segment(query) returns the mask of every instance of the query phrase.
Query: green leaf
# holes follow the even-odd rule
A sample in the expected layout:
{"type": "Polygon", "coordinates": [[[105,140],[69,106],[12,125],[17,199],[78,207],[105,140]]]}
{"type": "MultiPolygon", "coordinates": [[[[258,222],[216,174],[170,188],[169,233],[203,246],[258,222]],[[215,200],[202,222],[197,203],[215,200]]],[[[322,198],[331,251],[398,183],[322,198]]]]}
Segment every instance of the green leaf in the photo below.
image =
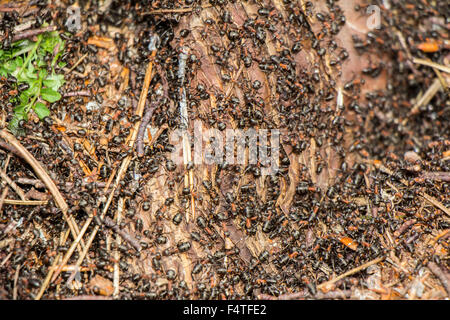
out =
{"type": "Polygon", "coordinates": [[[24,91],[19,95],[19,100],[22,106],[23,105],[24,105],[28,103],[29,102],[30,94],[30,90],[28,89],[24,91]]]}
{"type": "Polygon", "coordinates": [[[8,125],[9,130],[16,136],[23,133],[24,130],[19,127],[19,124],[21,120],[27,120],[27,118],[26,114],[22,113],[15,113],[8,125]]]}
{"type": "Polygon", "coordinates": [[[54,31],[52,32],[47,32],[43,34],[43,38],[40,49],[41,49],[46,52],[51,53],[52,53],[57,44],[60,43],[61,39],[59,37],[58,32],[54,31]]]}
{"type": "Polygon", "coordinates": [[[39,102],[34,106],[34,110],[35,112],[41,120],[46,117],[50,115],[50,111],[49,110],[46,106],[46,105],[40,102],[39,102]]]}
{"type": "Polygon", "coordinates": [[[50,88],[43,88],[45,89],[41,89],[41,98],[51,103],[55,102],[61,99],[61,94],[58,92],[50,88]]]}
{"type": "Polygon", "coordinates": [[[63,85],[65,81],[64,79],[64,75],[61,75],[53,74],[49,76],[43,81],[44,86],[45,86],[48,88],[50,88],[55,91],[59,91],[57,90],[63,85]]]}
{"type": "Polygon", "coordinates": [[[26,110],[28,106],[28,104],[22,104],[14,108],[14,114],[21,117],[21,119],[26,119],[26,110]]]}

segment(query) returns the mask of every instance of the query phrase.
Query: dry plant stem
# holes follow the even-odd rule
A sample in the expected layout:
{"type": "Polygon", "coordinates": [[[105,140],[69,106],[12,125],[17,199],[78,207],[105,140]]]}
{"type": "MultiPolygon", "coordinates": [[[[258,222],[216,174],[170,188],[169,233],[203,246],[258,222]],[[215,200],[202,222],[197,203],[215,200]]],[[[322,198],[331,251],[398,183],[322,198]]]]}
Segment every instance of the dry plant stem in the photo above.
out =
{"type": "Polygon", "coordinates": [[[450,209],[446,208],[443,204],[433,197],[424,192],[421,195],[423,198],[436,207],[440,209],[448,215],[450,216],[450,209]]]}
{"type": "Polygon", "coordinates": [[[409,115],[413,115],[417,113],[419,110],[421,106],[428,104],[438,91],[442,88],[440,80],[437,78],[435,78],[432,84],[425,93],[416,103],[409,113],[409,115]]]}
{"type": "MultiPolygon", "coordinates": [[[[445,213],[450,216],[450,209],[446,208],[443,204],[433,197],[424,192],[420,193],[420,194],[423,198],[436,207],[440,209],[445,213]]],[[[369,160],[365,162],[372,164],[378,169],[387,174],[391,176],[393,175],[393,172],[382,164],[375,163],[373,160],[369,160]]],[[[400,182],[406,186],[408,186],[408,182],[404,179],[400,179],[400,182]]]]}
{"type": "Polygon", "coordinates": [[[90,97],[91,95],[92,94],[88,91],[78,91],[74,92],[69,92],[64,94],[63,96],[64,98],[69,97],[74,97],[81,96],[90,97]]]}
{"type": "MultiPolygon", "coordinates": [[[[195,201],[193,193],[193,170],[191,169],[187,170],[187,164],[192,161],[191,149],[191,145],[189,141],[189,137],[187,131],[189,127],[189,118],[187,104],[187,97],[185,87],[184,85],[185,81],[185,72],[187,57],[188,59],[189,48],[183,47],[179,55],[179,65],[178,76],[181,80],[180,97],[181,95],[180,105],[179,110],[181,118],[181,122],[180,123],[183,129],[183,134],[182,138],[183,144],[183,158],[186,169],[184,180],[185,188],[188,188],[191,192],[191,210],[192,218],[195,219],[195,201]]],[[[189,212],[190,211],[186,210],[186,222],[189,223],[189,212]]],[[[187,210],[187,203],[186,208],[187,210]]]]}
{"type": "Polygon", "coordinates": [[[9,178],[5,171],[3,171],[0,167],[0,177],[7,182],[7,183],[19,196],[23,201],[26,201],[27,199],[24,192],[23,191],[16,183],[9,178]]]}
{"type": "Polygon", "coordinates": [[[65,73],[66,75],[73,71],[88,55],[88,53],[86,53],[65,73]]]}
{"type": "Polygon", "coordinates": [[[401,225],[399,229],[394,232],[394,237],[398,238],[401,234],[403,234],[406,230],[417,222],[416,218],[405,222],[401,225]]]}
{"type": "Polygon", "coordinates": [[[450,172],[426,172],[420,176],[420,178],[425,179],[434,180],[438,180],[443,181],[450,182],[450,172]]]}
{"type": "Polygon", "coordinates": [[[8,199],[4,199],[4,204],[13,205],[21,205],[32,206],[45,205],[49,202],[45,200],[44,201],[36,200],[18,200],[8,199]]]}
{"type": "MultiPolygon", "coordinates": [[[[145,12],[141,15],[163,14],[168,13],[184,13],[191,12],[196,9],[192,7],[187,7],[189,8],[168,9],[160,9],[147,12],[145,12]]],[[[211,4],[207,4],[200,7],[203,9],[204,9],[212,7],[212,5],[211,4]]]]}
{"type": "Polygon", "coordinates": [[[326,287],[337,282],[338,281],[346,277],[356,273],[365,269],[372,265],[376,264],[382,261],[386,257],[380,257],[378,258],[373,260],[367,263],[348,271],[341,275],[333,279],[323,283],[317,286],[317,289],[321,289],[326,287]]]}
{"type": "MultiPolygon", "coordinates": [[[[113,274],[113,295],[114,297],[118,297],[120,290],[119,286],[120,280],[120,267],[119,269],[120,253],[118,249],[117,249],[121,244],[121,238],[118,234],[116,237],[116,243],[117,247],[114,251],[114,258],[115,260],[113,274]]],[[[122,214],[124,206],[124,198],[120,198],[118,204],[118,208],[116,216],[116,225],[120,224],[120,223],[122,219],[122,214]]]]}
{"type": "Polygon", "coordinates": [[[60,273],[62,269],[66,264],[75,250],[77,246],[81,240],[83,236],[90,224],[94,217],[95,216],[91,214],[86,221],[83,227],[77,237],[73,242],[69,249],[64,256],[63,259],[58,268],[55,272],[52,278],[52,281],[54,281],[60,273]]]}
{"type": "Polygon", "coordinates": [[[2,208],[2,207],[4,203],[6,197],[8,193],[9,188],[7,187],[5,187],[2,191],[0,198],[0,213],[2,208]]]}
{"type": "Polygon", "coordinates": [[[112,300],[112,298],[111,297],[103,296],[85,295],[82,295],[74,297],[61,299],[64,300],[83,300],[81,301],[88,300],[112,300]]]}
{"type": "Polygon", "coordinates": [[[450,67],[438,64],[431,61],[426,60],[418,58],[413,58],[413,61],[414,63],[423,65],[438,69],[439,70],[448,73],[450,73],[450,67]]]}
{"type": "Polygon", "coordinates": [[[40,163],[27,151],[15,137],[8,133],[4,129],[0,131],[0,136],[18,150],[21,155],[31,166],[34,170],[38,176],[44,183],[54,197],[55,201],[66,217],[67,214],[68,206],[58,189],[54,183],[40,163]]]}
{"type": "Polygon", "coordinates": [[[142,157],[144,154],[144,148],[143,143],[145,132],[145,130],[153,115],[153,114],[157,107],[160,103],[160,98],[157,98],[155,102],[154,100],[146,110],[144,116],[141,121],[141,123],[139,127],[137,136],[136,141],[136,149],[139,157],[142,157]]]}
{"type": "Polygon", "coordinates": [[[46,27],[38,29],[28,30],[21,33],[17,34],[13,37],[12,42],[15,42],[24,39],[30,38],[37,35],[47,32],[55,31],[56,30],[56,26],[50,26],[46,27]]]}
{"type": "MultiPolygon", "coordinates": [[[[18,178],[15,183],[26,185],[31,185],[38,189],[46,188],[45,187],[45,186],[41,181],[37,179],[23,178],[18,178]]],[[[106,186],[106,182],[96,182],[96,186],[100,188],[102,188],[106,186]]],[[[69,182],[64,183],[64,185],[68,188],[72,188],[74,184],[75,183],[69,182]]],[[[82,181],[81,180],[81,186],[85,186],[91,183],[90,182],[82,181]]]]}
{"type": "Polygon", "coordinates": [[[6,263],[12,255],[13,253],[14,252],[10,252],[3,260],[0,264],[0,268],[2,268],[6,263]]]}
{"type": "MultiPolygon", "coordinates": [[[[146,99],[148,92],[150,83],[152,78],[153,60],[156,54],[156,51],[153,51],[149,64],[148,64],[144,80],[144,82],[136,112],[136,116],[137,115],[142,118],[143,113],[146,99]]],[[[101,220],[104,218],[108,210],[114,196],[114,194],[119,184],[126,172],[133,156],[129,155],[122,161],[120,169],[119,169],[113,186],[104,208],[100,216],[101,220]]],[[[80,255],[80,256],[76,263],[76,266],[79,267],[82,263],[99,229],[99,225],[96,225],[89,237],[84,250],[80,255]]],[[[136,140],[138,129],[140,125],[140,120],[135,124],[134,129],[130,134],[129,145],[130,149],[134,149],[134,144],[136,140]]]]}
{"type": "Polygon", "coordinates": [[[138,240],[125,231],[121,229],[120,228],[113,220],[108,217],[103,218],[103,223],[104,223],[106,227],[110,228],[116,233],[119,235],[127,242],[139,252],[142,248],[138,240]]]}
{"type": "Polygon", "coordinates": [[[345,299],[350,298],[352,294],[352,290],[338,290],[325,293],[321,292],[317,292],[313,297],[306,289],[305,291],[301,292],[290,293],[281,295],[277,297],[265,294],[258,295],[258,299],[267,300],[296,300],[300,299],[311,298],[320,300],[325,299],[345,299]]]}
{"type": "Polygon", "coordinates": [[[13,295],[13,300],[17,300],[17,284],[20,270],[21,266],[19,265],[16,270],[14,278],[14,282],[13,295]]]}
{"type": "MultiPolygon", "coordinates": [[[[55,258],[44,281],[41,286],[39,291],[35,298],[35,300],[40,300],[50,282],[52,276],[54,272],[56,267],[60,260],[62,255],[63,254],[59,253],[58,254],[55,258]]],[[[70,230],[68,230],[64,233],[62,233],[59,245],[63,245],[66,241],[69,234],[70,230]]]]}
{"type": "Polygon", "coordinates": [[[438,265],[433,262],[429,262],[427,266],[439,280],[440,280],[446,291],[448,296],[450,297],[450,274],[442,270],[438,265]]]}
{"type": "MultiPolygon", "coordinates": [[[[14,136],[9,133],[3,128],[0,132],[0,137],[4,139],[8,143],[17,150],[20,155],[25,161],[29,163],[37,175],[42,181],[50,192],[54,198],[56,203],[61,210],[65,219],[67,222],[72,234],[72,235],[75,240],[79,232],[78,231],[78,227],[74,221],[72,216],[68,216],[68,206],[58,189],[53,181],[42,166],[22,145],[14,136]]],[[[84,242],[82,242],[79,251],[81,252],[82,247],[84,247],[84,242]]]]}
{"type": "Polygon", "coordinates": [[[17,156],[22,157],[22,156],[17,149],[6,143],[2,141],[0,141],[0,147],[16,155],[17,156]]]}

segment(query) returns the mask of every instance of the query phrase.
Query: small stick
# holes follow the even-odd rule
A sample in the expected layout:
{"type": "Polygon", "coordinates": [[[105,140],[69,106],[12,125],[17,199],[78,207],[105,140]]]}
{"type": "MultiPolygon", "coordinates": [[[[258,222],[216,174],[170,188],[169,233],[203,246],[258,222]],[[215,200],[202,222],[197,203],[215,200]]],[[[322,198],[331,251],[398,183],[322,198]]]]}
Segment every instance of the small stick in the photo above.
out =
{"type": "MultiPolygon", "coordinates": [[[[197,8],[194,7],[189,7],[185,8],[167,9],[159,9],[146,12],[142,13],[142,15],[165,14],[163,13],[184,13],[191,12],[197,8]]],[[[210,4],[206,4],[200,7],[203,9],[204,9],[212,7],[212,5],[210,4]]]]}
{"type": "MultiPolygon", "coordinates": [[[[21,184],[27,185],[31,185],[38,189],[46,188],[45,187],[45,186],[41,181],[37,179],[23,178],[18,178],[16,182],[16,183],[21,184]]],[[[100,188],[102,188],[106,186],[106,182],[96,182],[96,186],[100,188]]],[[[64,183],[65,187],[69,188],[73,187],[74,183],[72,182],[66,182],[64,183]]],[[[82,179],[81,183],[82,187],[87,185],[91,183],[83,180],[82,179]]]]}
{"type": "Polygon", "coordinates": [[[43,201],[35,200],[20,200],[8,199],[4,199],[4,204],[11,205],[19,205],[34,206],[45,205],[49,202],[48,201],[44,200],[43,201]]]}
{"type": "Polygon", "coordinates": [[[432,204],[436,207],[440,209],[448,215],[450,216],[450,209],[447,208],[440,202],[432,196],[428,195],[427,193],[423,192],[421,195],[423,198],[432,204]]]}
{"type": "Polygon", "coordinates": [[[4,266],[11,256],[12,256],[13,252],[10,252],[3,260],[0,264],[0,268],[4,266]]]}
{"type": "MultiPolygon", "coordinates": [[[[438,91],[442,88],[440,80],[437,78],[435,78],[432,84],[425,93],[416,103],[410,111],[408,115],[412,115],[416,114],[421,106],[428,104],[438,91]]],[[[406,122],[406,118],[403,122],[404,125],[406,122]]]]}
{"type": "MultiPolygon", "coordinates": [[[[185,81],[186,61],[188,57],[189,47],[183,47],[179,55],[179,63],[178,76],[181,80],[181,84],[180,93],[181,97],[180,106],[181,125],[183,129],[183,158],[185,166],[187,167],[187,164],[192,161],[191,146],[189,140],[189,136],[187,132],[189,125],[189,117],[188,113],[186,92],[184,84],[185,81]]],[[[195,219],[195,200],[193,194],[193,170],[191,169],[185,174],[184,179],[185,187],[191,191],[191,210],[192,218],[195,219]]],[[[186,210],[186,222],[188,223],[190,219],[188,210],[186,210]]]]}
{"type": "MultiPolygon", "coordinates": [[[[56,203],[61,210],[64,218],[67,222],[72,234],[73,238],[75,239],[79,232],[78,227],[73,218],[73,217],[68,215],[68,206],[58,189],[53,181],[42,166],[34,157],[29,151],[25,149],[22,145],[13,135],[9,134],[6,130],[2,129],[0,132],[0,137],[2,138],[10,144],[16,149],[17,149],[21,157],[33,168],[37,175],[43,182],[54,197],[56,203]]],[[[84,243],[82,240],[79,250],[81,253],[81,249],[84,247],[84,243]]]]}
{"type": "Polygon", "coordinates": [[[310,295],[310,292],[306,291],[284,294],[277,297],[265,294],[258,295],[258,299],[269,300],[294,300],[307,298],[309,297],[320,300],[335,299],[345,299],[350,298],[352,294],[352,290],[340,290],[323,293],[324,292],[318,292],[314,295],[310,295]]]}
{"type": "Polygon", "coordinates": [[[378,258],[373,260],[358,267],[352,269],[337,277],[333,279],[318,285],[316,289],[321,289],[326,287],[350,275],[354,274],[367,268],[370,266],[378,263],[385,259],[385,257],[380,257],[378,258]]]}
{"type": "MultiPolygon", "coordinates": [[[[40,300],[50,282],[51,278],[60,259],[62,255],[63,254],[59,253],[58,254],[55,258],[43,283],[42,284],[40,289],[38,293],[35,298],[35,300],[40,300]]],[[[60,245],[63,245],[66,241],[69,234],[70,230],[65,231],[67,232],[61,234],[60,243],[60,245]]]]}
{"type": "Polygon", "coordinates": [[[403,234],[406,230],[417,222],[416,218],[405,222],[399,227],[399,229],[394,232],[394,237],[398,238],[401,234],[403,234]]]}
{"type": "Polygon", "coordinates": [[[25,194],[21,188],[13,181],[12,181],[6,173],[7,172],[3,171],[0,167],[0,177],[5,180],[10,187],[16,192],[23,201],[26,201],[27,199],[26,195],[25,194]]]}
{"type": "MultiPolygon", "coordinates": [[[[426,200],[432,204],[436,207],[440,209],[445,213],[450,216],[450,209],[446,208],[442,203],[432,196],[431,196],[424,192],[421,192],[420,195],[426,200]]],[[[383,172],[391,176],[394,174],[391,170],[380,163],[378,163],[372,160],[368,160],[364,162],[370,163],[383,172]]],[[[406,186],[408,186],[408,182],[404,179],[400,179],[400,182],[406,186]]]]}
{"type": "Polygon", "coordinates": [[[0,141],[0,147],[20,157],[22,157],[22,156],[18,150],[12,146],[2,141],[0,141]]]}
{"type": "MultiPolygon", "coordinates": [[[[115,259],[113,275],[113,295],[114,297],[118,297],[120,290],[119,286],[120,280],[120,267],[119,269],[120,253],[118,249],[117,249],[121,244],[121,238],[120,236],[116,236],[116,241],[117,247],[114,251],[114,259],[115,259]]],[[[118,206],[116,218],[116,225],[120,223],[122,219],[122,214],[124,206],[124,198],[120,198],[118,204],[118,206]]]]}
{"type": "Polygon", "coordinates": [[[13,296],[13,300],[17,300],[17,284],[20,270],[21,266],[18,266],[15,273],[14,280],[13,296]]]}
{"type": "Polygon", "coordinates": [[[88,55],[88,53],[87,53],[83,55],[71,68],[67,70],[65,74],[66,74],[66,75],[70,73],[85,59],[88,55]]]}
{"type": "Polygon", "coordinates": [[[144,154],[144,148],[143,143],[145,132],[145,130],[152,117],[154,112],[161,102],[161,98],[157,98],[156,100],[152,102],[148,108],[146,108],[144,116],[141,121],[136,139],[136,149],[139,157],[142,157],[144,154]]]}
{"type": "Polygon", "coordinates": [[[39,162],[28,152],[16,138],[7,132],[3,129],[4,130],[0,130],[0,136],[18,150],[21,155],[31,166],[39,177],[44,183],[52,194],[56,202],[62,211],[65,216],[67,216],[68,206],[58,189],[50,177],[39,162]]]}
{"type": "Polygon", "coordinates": [[[436,171],[438,172],[426,172],[422,174],[419,178],[423,179],[436,180],[444,181],[449,182],[450,180],[450,172],[442,172],[436,171]]]}
{"type": "Polygon", "coordinates": [[[431,67],[447,73],[450,73],[450,67],[445,66],[434,62],[423,59],[418,58],[414,58],[412,59],[413,63],[414,63],[431,67]]]}
{"type": "MultiPolygon", "coordinates": [[[[81,240],[84,234],[89,226],[90,222],[93,220],[95,213],[89,216],[80,232],[76,238],[73,242],[69,249],[64,256],[58,268],[55,272],[52,278],[52,281],[54,281],[60,273],[62,269],[66,264],[75,250],[75,249],[81,240]]],[[[79,267],[78,264],[77,267],[79,267]]]]}
{"type": "MultiPolygon", "coordinates": [[[[152,79],[153,59],[156,55],[156,50],[153,50],[149,64],[148,64],[144,80],[144,82],[136,112],[138,116],[142,117],[150,83],[152,79]]],[[[99,219],[103,219],[107,212],[114,196],[114,194],[119,184],[127,170],[133,156],[129,155],[122,161],[121,166],[118,171],[113,187],[101,214],[99,219]]],[[[97,224],[89,237],[85,247],[79,258],[76,263],[76,266],[80,266],[84,259],[99,229],[97,224]]],[[[130,134],[129,138],[129,146],[131,149],[135,147],[134,146],[140,121],[138,121],[130,134]]]]}
{"type": "Polygon", "coordinates": [[[56,30],[56,26],[49,26],[44,28],[28,30],[21,33],[17,34],[13,37],[12,42],[15,42],[24,39],[30,38],[37,35],[47,32],[55,31],[56,30]]]}
{"type": "Polygon", "coordinates": [[[91,96],[90,92],[86,91],[78,91],[74,92],[69,92],[64,94],[63,96],[64,98],[68,97],[72,97],[83,96],[89,97],[91,96]]]}
{"type": "Polygon", "coordinates": [[[429,262],[427,266],[439,280],[440,280],[446,291],[448,296],[450,296],[450,275],[446,272],[441,269],[438,265],[433,262],[429,262]]]}
{"type": "Polygon", "coordinates": [[[5,187],[2,192],[1,196],[0,197],[0,213],[2,208],[2,207],[4,203],[6,197],[8,193],[9,189],[8,187],[5,187]]]}
{"type": "Polygon", "coordinates": [[[138,240],[136,239],[125,231],[121,229],[120,228],[111,218],[107,217],[103,218],[103,222],[105,226],[111,229],[116,233],[121,236],[121,237],[138,251],[140,251],[142,248],[138,240]]]}
{"type": "Polygon", "coordinates": [[[112,300],[112,298],[110,297],[104,296],[86,295],[82,295],[74,297],[61,299],[64,300],[100,300],[112,300]]]}

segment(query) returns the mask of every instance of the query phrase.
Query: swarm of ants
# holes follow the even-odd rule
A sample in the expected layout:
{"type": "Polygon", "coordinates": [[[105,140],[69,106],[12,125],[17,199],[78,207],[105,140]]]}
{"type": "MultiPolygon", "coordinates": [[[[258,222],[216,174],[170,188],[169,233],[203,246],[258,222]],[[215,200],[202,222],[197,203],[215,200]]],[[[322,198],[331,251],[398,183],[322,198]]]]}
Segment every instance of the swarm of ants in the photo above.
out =
{"type": "MultiPolygon", "coordinates": [[[[40,205],[14,204],[15,192],[2,176],[0,206],[0,299],[57,299],[105,296],[117,299],[444,299],[450,295],[448,273],[450,194],[450,114],[448,83],[450,9],[442,0],[431,4],[421,0],[399,1],[235,1],[231,0],[133,1],[77,1],[24,1],[0,6],[0,37],[3,49],[13,39],[19,25],[32,20],[31,28],[38,29],[45,23],[55,25],[68,44],[61,61],[67,62],[62,100],[51,105],[51,116],[41,121],[32,115],[28,121],[21,124],[24,134],[16,139],[45,167],[69,206],[68,214],[80,228],[91,218],[84,237],[63,265],[60,260],[71,250],[73,241],[65,217],[31,167],[8,148],[8,142],[0,139],[0,168],[28,198],[46,202],[40,205]],[[274,175],[262,176],[260,164],[177,165],[169,157],[175,148],[169,137],[186,120],[191,133],[196,119],[209,129],[277,129],[281,131],[279,168],[274,175]],[[367,7],[372,4],[380,9],[380,26],[367,29],[367,7]],[[143,117],[136,114],[150,63],[152,69],[143,117]],[[81,27],[68,30],[69,7],[80,9],[81,27]],[[136,125],[141,123],[138,138],[140,149],[130,148],[129,139],[136,125]],[[124,160],[131,160],[116,189],[113,182],[124,160]],[[179,104],[186,99],[188,119],[181,117],[179,104]],[[181,80],[182,48],[186,48],[186,66],[181,80]],[[186,186],[185,176],[191,174],[193,182],[186,186]],[[429,87],[438,86],[430,97],[429,87]],[[88,245],[88,234],[96,234],[88,245]]],[[[13,110],[14,80],[2,77],[0,121],[2,129],[9,122],[13,110]]]]}

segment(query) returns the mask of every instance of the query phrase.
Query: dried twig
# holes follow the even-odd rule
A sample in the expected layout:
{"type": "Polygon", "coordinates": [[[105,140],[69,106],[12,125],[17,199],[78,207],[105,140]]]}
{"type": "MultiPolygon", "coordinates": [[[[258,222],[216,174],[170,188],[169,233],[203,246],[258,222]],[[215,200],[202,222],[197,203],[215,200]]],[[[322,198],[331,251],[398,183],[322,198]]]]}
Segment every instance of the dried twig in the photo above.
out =
{"type": "Polygon", "coordinates": [[[19,265],[16,270],[14,278],[14,282],[13,295],[13,300],[17,300],[17,284],[20,270],[21,266],[19,265]]]}
{"type": "Polygon", "coordinates": [[[26,202],[27,198],[25,194],[21,188],[13,181],[12,181],[6,173],[0,167],[0,177],[7,182],[7,183],[19,196],[24,202],[25,200],[26,202]]]}
{"type": "Polygon", "coordinates": [[[112,300],[112,298],[110,297],[104,296],[86,295],[81,295],[79,296],[67,298],[61,299],[64,300],[112,300]]]}
{"type": "Polygon", "coordinates": [[[81,96],[90,97],[91,95],[92,94],[88,91],[78,91],[74,92],[69,92],[64,94],[63,97],[65,98],[70,97],[74,97],[81,96]]]}
{"type": "Polygon", "coordinates": [[[111,218],[107,217],[106,216],[103,220],[103,224],[104,223],[106,227],[110,228],[119,235],[127,242],[132,246],[139,252],[142,248],[138,240],[124,230],[120,229],[120,228],[111,218]]]}
{"type": "Polygon", "coordinates": [[[29,163],[36,173],[40,179],[41,179],[52,194],[57,204],[62,211],[64,215],[67,215],[68,206],[58,189],[50,177],[42,166],[22,145],[16,138],[7,132],[3,129],[4,130],[0,130],[0,137],[4,139],[15,148],[16,148],[23,158],[29,163]]]}
{"type": "Polygon", "coordinates": [[[258,295],[258,299],[267,300],[295,300],[309,298],[320,300],[335,299],[345,299],[350,298],[352,294],[352,290],[338,290],[324,293],[322,292],[318,292],[314,295],[311,295],[308,290],[303,290],[305,291],[284,294],[277,297],[265,294],[258,295]]]}
{"type": "Polygon", "coordinates": [[[0,213],[2,208],[2,207],[4,203],[6,197],[8,193],[9,189],[10,188],[6,187],[2,190],[2,192],[0,196],[0,213]]]}
{"type": "MultiPolygon", "coordinates": [[[[142,13],[142,15],[152,15],[157,14],[176,13],[186,13],[194,11],[197,8],[195,7],[187,7],[185,8],[165,9],[159,9],[146,12],[142,13]]],[[[204,9],[212,7],[212,5],[210,4],[206,4],[200,7],[200,8],[204,9]]]]}
{"type": "MultiPolygon", "coordinates": [[[[80,232],[73,242],[69,249],[64,256],[58,268],[55,272],[52,278],[52,281],[54,281],[60,273],[62,269],[66,264],[75,250],[75,249],[82,239],[83,236],[90,224],[95,215],[95,212],[94,214],[90,214],[90,215],[83,226],[83,227],[80,231],[80,232]]],[[[78,264],[77,267],[79,267],[78,264]]],[[[86,251],[86,246],[85,249],[86,251]]]]}
{"type": "Polygon", "coordinates": [[[433,262],[429,262],[427,266],[433,273],[441,282],[445,289],[448,295],[449,297],[450,295],[450,275],[446,272],[442,270],[441,269],[438,265],[433,262]]]}
{"type": "MultiPolygon", "coordinates": [[[[187,61],[189,49],[188,47],[182,47],[179,56],[179,63],[178,76],[181,82],[180,94],[181,96],[180,106],[181,126],[183,133],[182,140],[183,138],[183,158],[186,168],[188,163],[192,162],[191,147],[187,130],[189,126],[189,118],[188,113],[186,91],[184,86],[185,78],[186,61],[187,61]]],[[[189,169],[185,175],[184,180],[185,188],[188,188],[191,192],[191,210],[192,218],[195,219],[195,200],[192,192],[193,190],[193,170],[189,169]]],[[[186,221],[189,222],[189,212],[190,211],[186,210],[186,221]]]]}
{"type": "Polygon", "coordinates": [[[136,141],[136,149],[139,157],[142,157],[144,154],[144,148],[143,143],[145,132],[145,130],[153,115],[153,114],[156,109],[161,103],[161,97],[157,97],[155,101],[152,101],[148,107],[146,108],[144,116],[142,119],[139,127],[137,136],[136,141]]]}
{"type": "Polygon", "coordinates": [[[327,288],[326,287],[350,275],[354,274],[367,268],[372,265],[376,264],[382,261],[386,257],[380,257],[378,258],[373,260],[358,267],[352,269],[337,277],[333,279],[318,285],[317,289],[327,288]]]}
{"type": "Polygon", "coordinates": [[[66,74],[66,75],[70,73],[85,59],[88,55],[88,53],[85,54],[81,57],[80,58],[71,68],[67,70],[65,74],[66,74]]]}
{"type": "Polygon", "coordinates": [[[47,32],[55,31],[56,30],[56,26],[49,26],[44,28],[28,30],[15,35],[14,36],[12,40],[12,42],[15,42],[24,39],[30,38],[37,35],[47,32]]]}
{"type": "Polygon", "coordinates": [[[450,216],[450,209],[445,207],[442,203],[432,196],[428,195],[427,193],[423,192],[421,195],[422,197],[436,207],[440,209],[445,213],[450,216]]]}
{"type": "Polygon", "coordinates": [[[405,232],[408,228],[415,224],[417,221],[416,219],[412,219],[403,223],[399,228],[399,229],[394,232],[394,237],[398,238],[401,234],[405,232]]]}
{"type": "MultiPolygon", "coordinates": [[[[410,109],[409,115],[413,115],[417,113],[419,110],[421,106],[428,104],[435,95],[442,87],[440,80],[437,78],[435,78],[432,84],[421,98],[417,100],[416,104],[415,104],[411,110],[410,109]]],[[[406,121],[406,118],[403,122],[404,125],[406,121]]]]}
{"type": "MultiPolygon", "coordinates": [[[[35,298],[35,300],[40,300],[46,289],[49,283],[54,272],[56,267],[60,260],[62,255],[61,253],[58,253],[53,262],[45,279],[42,284],[38,293],[35,298]]],[[[61,234],[60,243],[58,244],[62,245],[65,243],[69,234],[69,230],[65,231],[67,232],[61,234]]]]}
{"type": "Polygon", "coordinates": [[[439,64],[434,62],[423,59],[417,58],[413,58],[413,60],[412,60],[414,63],[423,65],[438,69],[439,70],[448,73],[450,73],[450,67],[442,65],[439,64]]]}
{"type": "MultiPolygon", "coordinates": [[[[4,129],[0,130],[0,137],[4,139],[8,143],[17,150],[21,157],[33,168],[37,175],[43,182],[54,197],[56,203],[61,210],[64,217],[68,224],[74,239],[77,237],[79,232],[78,227],[73,218],[73,217],[68,215],[68,206],[58,189],[53,181],[42,166],[31,154],[28,150],[26,150],[18,140],[4,129]]],[[[84,242],[81,242],[81,248],[79,248],[79,252],[84,246],[84,242]]]]}
{"type": "MultiPolygon", "coordinates": [[[[116,239],[116,243],[117,247],[114,251],[114,259],[115,259],[113,275],[113,295],[114,297],[118,297],[120,289],[119,290],[120,276],[120,267],[119,269],[120,253],[118,249],[117,249],[121,244],[121,237],[117,235],[116,239]]],[[[122,219],[122,214],[124,206],[124,198],[120,198],[118,204],[118,208],[116,216],[116,225],[120,223],[122,219]]]]}
{"type": "Polygon", "coordinates": [[[419,178],[423,179],[436,180],[444,181],[449,182],[450,180],[450,172],[424,172],[419,178]]]}
{"type": "Polygon", "coordinates": [[[22,157],[22,156],[18,150],[12,146],[7,143],[0,141],[0,148],[2,148],[16,155],[17,156],[22,157]]]}
{"type": "Polygon", "coordinates": [[[20,200],[8,199],[4,199],[4,204],[13,205],[19,205],[34,206],[45,205],[49,202],[46,200],[20,200]]]}
{"type": "MultiPolygon", "coordinates": [[[[16,183],[26,185],[31,185],[38,189],[46,188],[45,187],[45,186],[41,181],[37,179],[25,178],[21,177],[16,180],[16,183]]],[[[95,183],[97,187],[102,188],[106,186],[106,182],[97,181],[99,182],[95,182],[95,183]]],[[[73,182],[66,182],[62,184],[67,188],[72,188],[74,184],[73,182]]],[[[89,182],[82,180],[81,182],[81,186],[85,186],[91,184],[91,182],[89,182]]]]}
{"type": "MultiPolygon", "coordinates": [[[[152,51],[152,55],[145,74],[144,82],[136,112],[136,115],[142,117],[150,83],[152,78],[153,59],[156,55],[156,50],[152,51]]],[[[119,169],[111,192],[104,207],[100,216],[100,220],[104,218],[108,210],[114,196],[115,191],[126,172],[133,156],[129,155],[123,160],[119,169]]],[[[76,262],[76,266],[80,266],[84,259],[99,229],[97,224],[89,237],[85,248],[76,262]]],[[[134,146],[140,122],[138,121],[129,136],[128,142],[131,150],[134,146]]],[[[88,224],[92,221],[90,221],[85,224],[88,224]]]]}

